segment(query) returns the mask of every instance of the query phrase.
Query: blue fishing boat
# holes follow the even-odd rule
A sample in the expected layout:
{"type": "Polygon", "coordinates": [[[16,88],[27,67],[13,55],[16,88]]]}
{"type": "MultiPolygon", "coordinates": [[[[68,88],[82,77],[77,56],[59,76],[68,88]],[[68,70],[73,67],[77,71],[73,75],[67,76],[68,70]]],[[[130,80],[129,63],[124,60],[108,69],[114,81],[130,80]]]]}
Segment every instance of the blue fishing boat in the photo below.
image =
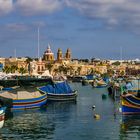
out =
{"type": "Polygon", "coordinates": [[[69,85],[66,81],[59,83],[55,83],[52,85],[48,85],[41,87],[38,88],[38,90],[44,93],[47,93],[47,98],[48,100],[59,101],[74,100],[76,100],[77,95],[77,91],[73,91],[69,85]]]}
{"type": "Polygon", "coordinates": [[[140,97],[136,95],[130,94],[125,94],[127,95],[122,95],[121,98],[122,112],[123,115],[136,114],[140,114],[140,97]]]}
{"type": "Polygon", "coordinates": [[[19,87],[19,88],[8,91],[3,91],[5,92],[0,93],[0,99],[1,103],[9,109],[16,110],[20,110],[35,108],[41,107],[41,106],[46,104],[47,100],[47,94],[45,93],[43,94],[41,93],[36,89],[32,87],[19,87]]]}
{"type": "Polygon", "coordinates": [[[125,86],[126,88],[123,92],[122,90],[121,100],[122,110],[122,114],[126,115],[129,114],[133,114],[131,115],[136,114],[140,114],[140,95],[139,84],[139,80],[138,78],[135,82],[135,84],[131,82],[130,84],[130,82],[126,82],[126,86],[125,86]],[[138,89],[134,90],[135,86],[136,85],[137,85],[136,88],[138,89]]]}

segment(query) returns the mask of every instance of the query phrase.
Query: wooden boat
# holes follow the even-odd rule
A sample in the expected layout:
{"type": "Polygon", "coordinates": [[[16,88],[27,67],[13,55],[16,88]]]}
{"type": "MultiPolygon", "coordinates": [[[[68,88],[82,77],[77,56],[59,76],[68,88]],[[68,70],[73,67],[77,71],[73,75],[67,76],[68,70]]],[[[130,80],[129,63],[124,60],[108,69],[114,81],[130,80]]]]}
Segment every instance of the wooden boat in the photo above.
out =
{"type": "Polygon", "coordinates": [[[47,100],[47,94],[42,94],[36,89],[32,87],[20,87],[18,88],[13,90],[7,91],[2,92],[0,95],[0,99],[3,105],[7,107],[9,109],[15,110],[24,109],[28,109],[40,107],[45,104],[46,104],[47,100]]]}
{"type": "Polygon", "coordinates": [[[107,87],[107,85],[104,81],[100,81],[96,80],[97,81],[93,81],[92,86],[95,88],[103,88],[107,87]]]}
{"type": "Polygon", "coordinates": [[[83,80],[87,77],[83,76],[75,76],[72,78],[72,82],[82,82],[82,80],[83,80]]]}
{"type": "Polygon", "coordinates": [[[136,95],[132,94],[125,94],[127,95],[122,95],[121,98],[122,112],[122,114],[126,115],[129,114],[140,114],[140,97],[136,95]]]}
{"type": "Polygon", "coordinates": [[[128,89],[127,92],[130,94],[134,94],[134,95],[138,93],[140,90],[140,89],[134,89],[136,88],[132,89],[128,89]]]}
{"type": "Polygon", "coordinates": [[[1,107],[0,110],[0,128],[2,128],[4,124],[5,117],[5,113],[6,107],[1,107]]]}
{"type": "Polygon", "coordinates": [[[76,92],[78,91],[73,91],[70,86],[69,86],[67,82],[63,81],[65,82],[57,83],[53,84],[55,85],[49,85],[41,87],[38,88],[38,90],[44,93],[47,93],[48,100],[59,101],[65,101],[72,100],[76,100],[77,94],[76,92]]]}

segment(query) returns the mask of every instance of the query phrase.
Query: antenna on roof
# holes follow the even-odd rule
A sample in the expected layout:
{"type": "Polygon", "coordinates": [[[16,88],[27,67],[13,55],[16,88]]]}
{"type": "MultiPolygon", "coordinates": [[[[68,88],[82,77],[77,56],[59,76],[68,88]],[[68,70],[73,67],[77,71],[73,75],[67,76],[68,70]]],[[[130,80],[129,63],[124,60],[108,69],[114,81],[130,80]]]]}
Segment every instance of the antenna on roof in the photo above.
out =
{"type": "Polygon", "coordinates": [[[122,64],[122,45],[120,48],[120,60],[122,64]]]}
{"type": "Polygon", "coordinates": [[[15,47],[14,54],[15,59],[16,57],[16,49],[15,47]]]}

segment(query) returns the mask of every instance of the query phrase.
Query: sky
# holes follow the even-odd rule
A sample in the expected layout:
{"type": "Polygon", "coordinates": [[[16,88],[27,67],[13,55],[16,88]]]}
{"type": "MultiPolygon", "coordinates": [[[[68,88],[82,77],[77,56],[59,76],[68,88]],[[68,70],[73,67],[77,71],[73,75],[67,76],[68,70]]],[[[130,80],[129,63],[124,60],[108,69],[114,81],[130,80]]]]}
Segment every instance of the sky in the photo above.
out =
{"type": "Polygon", "coordinates": [[[122,56],[122,59],[133,59],[140,58],[140,7],[140,1],[136,0],[0,0],[0,57],[8,57],[12,56],[23,57],[27,56],[34,57],[38,57],[38,26],[40,30],[39,37],[40,51],[39,55],[42,56],[44,52],[47,48],[48,42],[50,46],[56,57],[56,55],[58,48],[61,48],[64,54],[69,47],[72,52],[72,58],[86,58],[90,59],[94,57],[95,58],[108,59],[120,59],[122,56]]]}

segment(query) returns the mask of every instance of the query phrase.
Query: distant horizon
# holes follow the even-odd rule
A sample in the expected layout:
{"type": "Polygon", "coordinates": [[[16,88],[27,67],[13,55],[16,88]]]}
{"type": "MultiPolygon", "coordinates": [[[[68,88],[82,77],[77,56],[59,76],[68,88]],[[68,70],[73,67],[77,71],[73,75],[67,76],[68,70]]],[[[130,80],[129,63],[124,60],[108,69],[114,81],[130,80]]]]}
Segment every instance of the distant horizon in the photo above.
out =
{"type": "MultiPolygon", "coordinates": [[[[75,59],[82,60],[86,59],[91,60],[93,58],[95,58],[95,60],[99,60],[97,59],[102,60],[111,60],[114,61],[112,60],[117,61],[124,61],[133,60],[140,61],[140,59],[139,58],[127,59],[115,59],[107,58],[103,58],[99,57],[101,58],[97,57],[85,58],[80,58],[76,57],[78,58],[71,58],[73,61],[75,59]]],[[[27,57],[34,59],[38,59],[38,57],[24,56],[20,56],[14,57],[16,56],[10,56],[4,57],[0,56],[0,58],[29,58],[27,57]]],[[[55,61],[57,58],[54,54],[55,61]]],[[[43,58],[43,54],[42,56],[39,57],[42,58],[43,58]]]]}

